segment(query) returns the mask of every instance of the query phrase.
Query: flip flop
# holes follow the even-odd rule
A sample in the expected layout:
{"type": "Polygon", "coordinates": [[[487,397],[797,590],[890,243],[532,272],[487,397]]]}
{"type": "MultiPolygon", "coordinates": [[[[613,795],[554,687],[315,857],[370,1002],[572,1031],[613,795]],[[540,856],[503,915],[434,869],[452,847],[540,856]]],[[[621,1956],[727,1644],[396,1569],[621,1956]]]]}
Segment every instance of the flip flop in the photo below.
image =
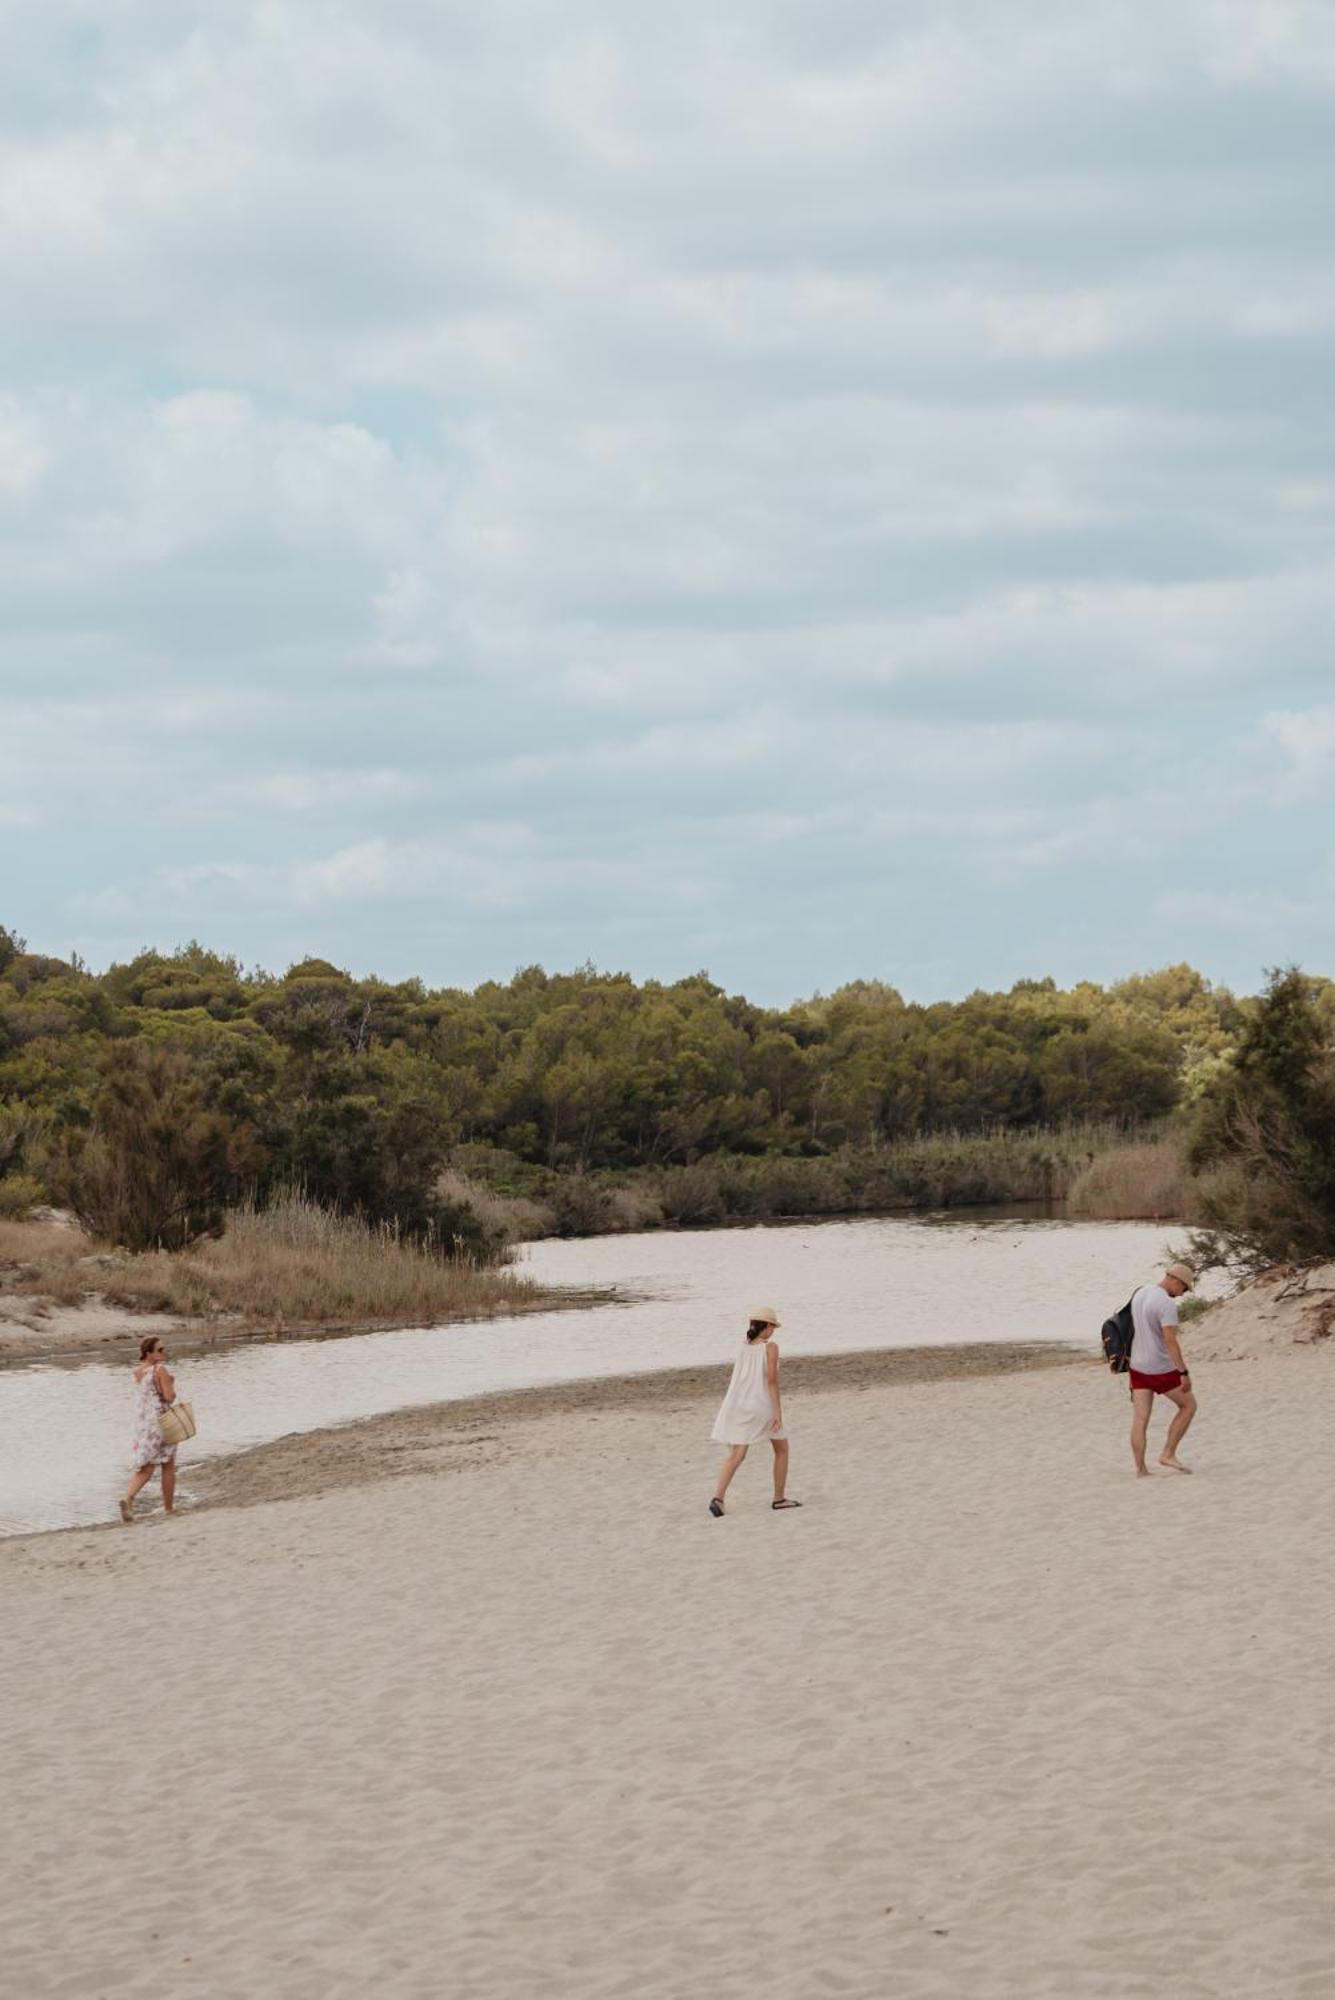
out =
{"type": "Polygon", "coordinates": [[[799,1507],[803,1504],[795,1499],[785,1498],[785,1499],[771,1502],[772,1511],[782,1511],[799,1507]]]}
{"type": "Polygon", "coordinates": [[[725,1510],[722,1504],[717,1498],[712,1498],[709,1504],[709,1511],[712,1516],[716,1518],[723,1518],[725,1510]]]}

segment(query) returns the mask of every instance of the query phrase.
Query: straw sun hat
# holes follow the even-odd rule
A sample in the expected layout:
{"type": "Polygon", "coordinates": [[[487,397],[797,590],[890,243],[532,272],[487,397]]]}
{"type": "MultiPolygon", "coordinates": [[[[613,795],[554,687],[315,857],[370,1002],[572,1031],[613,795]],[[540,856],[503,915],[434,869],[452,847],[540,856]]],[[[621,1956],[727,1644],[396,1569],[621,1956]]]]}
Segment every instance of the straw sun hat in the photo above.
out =
{"type": "Polygon", "coordinates": [[[752,1309],[749,1316],[752,1323],[758,1322],[777,1328],[781,1323],[777,1314],[772,1307],[760,1307],[752,1309]]]}
{"type": "Polygon", "coordinates": [[[1165,1275],[1176,1279],[1189,1290],[1193,1287],[1195,1274],[1190,1266],[1182,1262],[1175,1262],[1167,1267],[1165,1275]]]}

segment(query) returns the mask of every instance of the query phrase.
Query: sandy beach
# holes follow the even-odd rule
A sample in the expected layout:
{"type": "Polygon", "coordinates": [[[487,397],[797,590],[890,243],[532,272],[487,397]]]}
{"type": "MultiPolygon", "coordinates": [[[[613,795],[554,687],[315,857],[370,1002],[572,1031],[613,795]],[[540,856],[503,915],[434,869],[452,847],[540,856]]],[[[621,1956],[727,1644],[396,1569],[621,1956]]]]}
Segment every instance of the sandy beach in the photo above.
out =
{"type": "Polygon", "coordinates": [[[713,1374],[390,1417],[321,1439],[288,1440],[183,1483],[200,1504],[178,1521],[34,1537],[1,1545],[6,1985],[25,1996],[423,1996],[599,1999],[900,1994],[926,2000],[1325,2000],[1335,1985],[1335,1919],[1328,1894],[1332,1763],[1329,1437],[1335,1420],[1335,1366],[1326,1347],[1201,1366],[1193,1477],[1130,1478],[1124,1390],[1094,1363],[983,1373],[792,1375],[787,1395],[799,1513],[772,1515],[760,1454],[741,1471],[727,1520],[709,1519],[713,1374]]]}

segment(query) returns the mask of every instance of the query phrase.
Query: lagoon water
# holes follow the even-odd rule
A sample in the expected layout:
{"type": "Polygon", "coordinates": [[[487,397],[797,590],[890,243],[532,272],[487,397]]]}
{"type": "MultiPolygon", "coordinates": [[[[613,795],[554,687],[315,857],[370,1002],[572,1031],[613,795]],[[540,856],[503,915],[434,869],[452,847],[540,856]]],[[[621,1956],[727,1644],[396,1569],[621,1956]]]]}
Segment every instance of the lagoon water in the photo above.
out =
{"type": "MultiPolygon", "coordinates": [[[[179,1362],[178,1387],[194,1405],[201,1435],[181,1455],[182,1500],[189,1501],[189,1465],[290,1434],[323,1429],[393,1410],[505,1389],[730,1360],[752,1304],[772,1305],[784,1321],[781,1343],[787,1352],[823,1352],[983,1341],[1041,1340],[1093,1344],[1102,1319],[1163,1264],[1172,1231],[1161,1225],[1084,1223],[957,1212],[950,1217],[885,1218],[538,1243],[524,1249],[521,1265],[544,1283],[574,1288],[615,1287],[614,1301],[496,1320],[337,1338],[249,1342],[179,1362]]],[[[130,1419],[129,1366],[73,1362],[15,1367],[0,1372],[0,1535],[114,1519],[127,1468],[130,1419]]]]}

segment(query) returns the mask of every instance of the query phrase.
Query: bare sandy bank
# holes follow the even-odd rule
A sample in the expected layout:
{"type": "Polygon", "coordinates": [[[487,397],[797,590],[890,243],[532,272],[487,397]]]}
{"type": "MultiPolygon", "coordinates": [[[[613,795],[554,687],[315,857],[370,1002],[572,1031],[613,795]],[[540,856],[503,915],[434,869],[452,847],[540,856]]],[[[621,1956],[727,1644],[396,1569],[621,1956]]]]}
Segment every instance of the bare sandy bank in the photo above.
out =
{"type": "MultiPolygon", "coordinates": [[[[950,1379],[787,1385],[797,1513],[771,1513],[764,1450],[741,1471],[727,1520],[709,1519],[708,1398],[680,1387],[508,1417],[493,1398],[487,1418],[417,1454],[410,1475],[254,1507],[205,1507],[176,1521],[0,1543],[0,1751],[7,1980],[23,1995],[318,2000],[361,1993],[468,2000],[756,2000],[899,1994],[934,2000],[1328,2000],[1335,1943],[1328,1879],[1335,1603],[1327,1550],[1335,1371],[1327,1348],[1199,1367],[1193,1477],[1130,1478],[1124,1388],[1093,1363],[950,1379]]],[[[382,1451],[413,1438],[374,1425],[382,1451]]]]}
{"type": "MultiPolygon", "coordinates": [[[[204,1464],[192,1478],[192,1492],[201,1505],[245,1506],[405,1476],[447,1464],[452,1454],[502,1453],[511,1448],[513,1429],[576,1413],[596,1418],[626,1412],[679,1413],[719,1401],[727,1384],[728,1366],[702,1366],[579,1381],[482,1396],[399,1411],[336,1429],[292,1435],[247,1452],[204,1464]]],[[[1088,1357],[1066,1346],[1036,1343],[997,1343],[791,1356],[785,1360],[785,1396],[864,1392],[880,1386],[949,1381],[1032,1369],[1088,1365],[1088,1357]]]]}
{"type": "MultiPolygon", "coordinates": [[[[377,1319],[300,1321],[278,1325],[227,1313],[192,1316],[150,1311],[130,1311],[91,1293],[75,1304],[64,1304],[39,1295],[0,1292],[0,1367],[46,1360],[70,1361],[127,1360],[148,1333],[170,1341],[176,1357],[193,1356],[250,1342],[273,1342],[345,1337],[398,1330],[406,1324],[403,1314],[377,1319]]],[[[610,1300],[607,1292],[592,1290],[535,1290],[532,1295],[499,1302],[481,1302],[425,1323],[438,1324],[581,1308],[610,1300]]]]}
{"type": "Polygon", "coordinates": [[[1329,1342],[1335,1334],[1335,1261],[1330,1263],[1274,1267],[1184,1326],[1184,1352],[1199,1359],[1244,1359],[1271,1352],[1329,1342]]]}

